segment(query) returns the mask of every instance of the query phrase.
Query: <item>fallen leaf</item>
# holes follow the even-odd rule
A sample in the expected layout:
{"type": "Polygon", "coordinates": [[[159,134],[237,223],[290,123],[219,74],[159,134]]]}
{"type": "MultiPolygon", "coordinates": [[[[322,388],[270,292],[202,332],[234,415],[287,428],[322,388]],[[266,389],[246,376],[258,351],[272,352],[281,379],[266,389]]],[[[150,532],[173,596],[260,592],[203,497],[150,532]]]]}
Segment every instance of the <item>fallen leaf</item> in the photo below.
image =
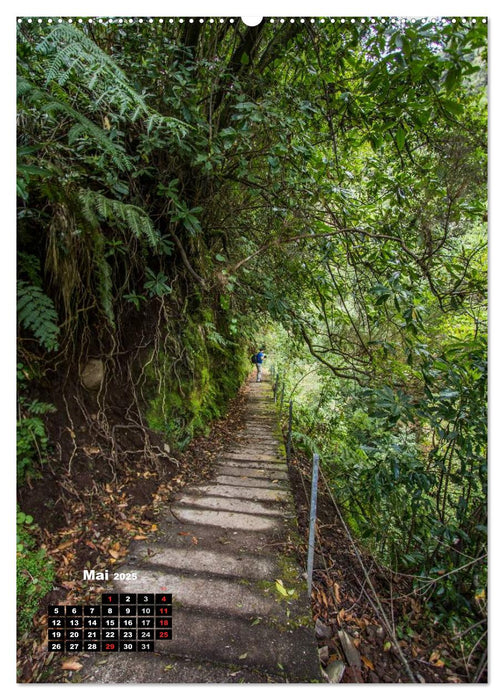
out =
{"type": "Polygon", "coordinates": [[[282,596],[287,597],[288,595],[287,591],[283,585],[283,584],[282,580],[278,579],[276,580],[275,581],[275,586],[277,590],[282,596]]]}
{"type": "Polygon", "coordinates": [[[364,656],[361,656],[361,659],[365,666],[374,671],[375,669],[373,664],[371,660],[364,656]]]}
{"type": "Polygon", "coordinates": [[[137,535],[132,539],[137,540],[143,540],[147,539],[147,536],[143,535],[137,535]]]}
{"type": "Polygon", "coordinates": [[[188,536],[191,534],[188,532],[179,532],[178,535],[183,536],[188,536]]]}
{"type": "Polygon", "coordinates": [[[191,539],[191,541],[193,545],[197,545],[198,544],[198,540],[194,535],[191,539]]]}
{"type": "Polygon", "coordinates": [[[243,659],[247,658],[248,654],[246,651],[245,653],[239,656],[239,659],[243,659]]]}
{"type": "Polygon", "coordinates": [[[333,589],[336,602],[339,603],[341,602],[340,589],[339,585],[335,582],[333,585],[333,589]]]}
{"type": "Polygon", "coordinates": [[[120,556],[120,552],[116,550],[110,549],[109,552],[110,555],[115,559],[119,558],[120,556]]]}
{"type": "Polygon", "coordinates": [[[78,659],[73,658],[63,662],[61,667],[63,670],[67,670],[78,671],[84,666],[76,660],[78,659]]]}
{"type": "Polygon", "coordinates": [[[71,540],[63,542],[54,549],[48,553],[52,553],[63,550],[73,545],[74,541],[72,540],[71,540]]]}
{"type": "Polygon", "coordinates": [[[155,524],[154,523],[151,527],[151,531],[153,531],[153,532],[158,530],[158,526],[155,524]]]}

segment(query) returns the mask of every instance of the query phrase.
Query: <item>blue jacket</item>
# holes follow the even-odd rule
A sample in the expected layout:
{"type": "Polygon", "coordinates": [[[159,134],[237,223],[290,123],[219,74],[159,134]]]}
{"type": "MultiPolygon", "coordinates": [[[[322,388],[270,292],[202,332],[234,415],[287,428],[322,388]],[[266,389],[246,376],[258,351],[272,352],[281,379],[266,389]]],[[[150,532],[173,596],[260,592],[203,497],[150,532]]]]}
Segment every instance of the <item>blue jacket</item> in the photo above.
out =
{"type": "Polygon", "coordinates": [[[256,356],[256,363],[258,364],[262,364],[263,360],[264,354],[263,352],[258,352],[256,356]]]}

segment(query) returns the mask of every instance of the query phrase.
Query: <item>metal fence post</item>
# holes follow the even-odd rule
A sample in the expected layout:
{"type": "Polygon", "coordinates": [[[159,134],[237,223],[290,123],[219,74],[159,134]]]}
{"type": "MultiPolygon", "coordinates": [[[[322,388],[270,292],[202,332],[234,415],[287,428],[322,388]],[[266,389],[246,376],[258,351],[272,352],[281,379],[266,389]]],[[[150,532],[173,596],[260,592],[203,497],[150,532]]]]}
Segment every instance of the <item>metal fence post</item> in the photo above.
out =
{"type": "Polygon", "coordinates": [[[286,452],[287,456],[287,464],[290,464],[291,447],[292,425],[293,402],[294,401],[290,400],[289,405],[288,429],[287,438],[287,448],[286,452]]]}
{"type": "Polygon", "coordinates": [[[308,556],[307,561],[307,572],[308,594],[310,598],[311,596],[313,569],[315,532],[316,518],[317,492],[318,479],[319,461],[319,455],[314,453],[313,458],[312,485],[311,490],[310,518],[309,531],[308,556]]]}

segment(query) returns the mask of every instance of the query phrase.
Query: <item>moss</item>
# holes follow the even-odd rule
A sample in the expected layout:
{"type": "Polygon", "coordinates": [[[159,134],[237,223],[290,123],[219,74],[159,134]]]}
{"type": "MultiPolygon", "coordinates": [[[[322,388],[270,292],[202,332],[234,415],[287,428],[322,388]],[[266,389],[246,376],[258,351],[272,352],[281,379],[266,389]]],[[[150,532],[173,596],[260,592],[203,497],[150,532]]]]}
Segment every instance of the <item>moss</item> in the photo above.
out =
{"type": "Polygon", "coordinates": [[[159,349],[148,357],[141,371],[146,379],[143,394],[147,401],[146,419],[150,428],[165,435],[166,439],[180,449],[184,448],[195,435],[208,434],[213,420],[223,415],[227,409],[230,398],[235,396],[248,371],[245,354],[229,342],[229,351],[224,352],[215,342],[216,325],[212,309],[206,308],[198,311],[193,317],[186,316],[182,330],[172,327],[165,328],[166,347],[172,345],[177,351],[178,359],[175,363],[165,350],[159,349]],[[173,343],[167,342],[173,337],[173,343]]]}

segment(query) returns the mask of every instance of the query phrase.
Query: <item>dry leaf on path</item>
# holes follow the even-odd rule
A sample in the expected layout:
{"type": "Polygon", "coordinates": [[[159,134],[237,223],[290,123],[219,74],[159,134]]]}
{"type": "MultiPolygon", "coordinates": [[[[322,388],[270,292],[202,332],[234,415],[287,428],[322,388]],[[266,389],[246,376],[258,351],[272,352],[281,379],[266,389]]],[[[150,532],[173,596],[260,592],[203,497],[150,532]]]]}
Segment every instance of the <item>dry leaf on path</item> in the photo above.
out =
{"type": "Polygon", "coordinates": [[[362,655],[361,658],[361,659],[365,666],[371,670],[375,671],[374,665],[371,660],[370,660],[366,657],[362,655]]]}

